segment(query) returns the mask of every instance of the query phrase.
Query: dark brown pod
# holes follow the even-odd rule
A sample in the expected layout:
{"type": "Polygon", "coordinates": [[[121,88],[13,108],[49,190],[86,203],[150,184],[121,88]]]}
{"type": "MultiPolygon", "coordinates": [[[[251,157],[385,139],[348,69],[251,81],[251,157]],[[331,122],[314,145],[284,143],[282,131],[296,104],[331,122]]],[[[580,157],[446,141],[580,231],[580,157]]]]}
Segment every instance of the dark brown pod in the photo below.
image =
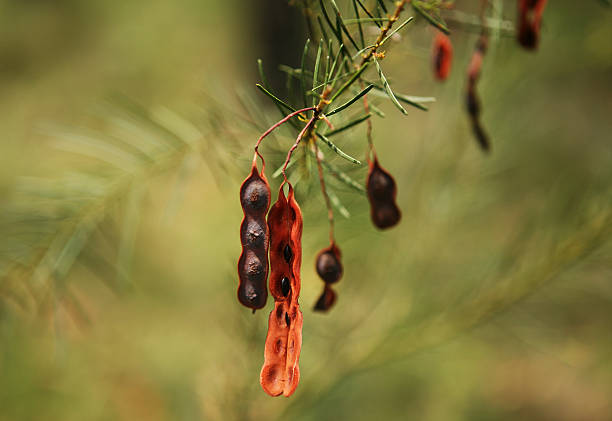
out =
{"type": "Polygon", "coordinates": [[[481,36],[478,40],[471,58],[468,70],[466,101],[466,109],[470,118],[473,133],[479,145],[483,151],[488,152],[491,147],[489,139],[480,122],[481,104],[476,92],[477,82],[480,76],[481,69],[484,55],[487,49],[487,40],[485,36],[481,36]]]}
{"type": "Polygon", "coordinates": [[[336,301],[336,294],[333,290],[329,285],[325,284],[324,288],[322,293],[318,299],[314,307],[314,311],[318,311],[325,312],[329,310],[333,306],[336,301]]]}
{"type": "Polygon", "coordinates": [[[380,166],[375,155],[374,160],[369,163],[369,171],[366,182],[366,187],[370,204],[371,214],[371,218],[374,225],[380,229],[385,229],[396,225],[401,220],[401,212],[395,201],[397,192],[396,184],[392,176],[380,166]]]}
{"type": "Polygon", "coordinates": [[[251,172],[242,184],[240,191],[240,200],[244,215],[240,229],[242,252],[238,262],[238,269],[239,283],[237,294],[239,302],[245,306],[254,310],[265,307],[267,299],[268,251],[269,241],[269,231],[265,218],[269,208],[271,192],[267,181],[263,173],[260,175],[254,161],[251,172]]]}
{"type": "Polygon", "coordinates": [[[341,253],[338,247],[334,243],[328,247],[321,250],[316,257],[316,270],[320,278],[326,283],[330,284],[338,282],[341,278],[343,273],[343,267],[341,263],[341,253]]]}

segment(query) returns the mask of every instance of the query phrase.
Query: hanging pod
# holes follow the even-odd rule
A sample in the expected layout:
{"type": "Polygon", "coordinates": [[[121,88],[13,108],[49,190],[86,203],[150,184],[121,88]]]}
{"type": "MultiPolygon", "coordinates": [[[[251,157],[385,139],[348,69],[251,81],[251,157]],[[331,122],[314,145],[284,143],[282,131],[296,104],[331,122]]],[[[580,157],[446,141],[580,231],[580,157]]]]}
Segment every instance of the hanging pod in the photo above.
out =
{"type": "Polygon", "coordinates": [[[303,221],[301,211],[295,199],[293,187],[290,183],[286,182],[289,188],[287,198],[283,189],[285,183],[281,184],[277,201],[272,207],[268,215],[268,225],[270,237],[270,292],[275,301],[275,306],[269,317],[267,335],[265,344],[264,361],[260,376],[261,387],[271,396],[291,396],[299,383],[299,358],[302,340],[302,324],[303,320],[298,301],[301,285],[300,277],[301,257],[301,241],[303,221]]]}
{"type": "Polygon", "coordinates": [[[520,45],[529,50],[534,50],[538,47],[542,15],[547,1],[545,0],[518,0],[517,39],[520,45]]]}
{"type": "Polygon", "coordinates": [[[369,170],[366,182],[366,186],[368,197],[370,203],[371,217],[373,224],[380,229],[386,229],[395,226],[401,220],[401,212],[396,203],[396,198],[397,190],[394,178],[385,170],[380,166],[376,155],[374,155],[374,160],[369,162],[369,170]]]}
{"type": "Polygon", "coordinates": [[[343,274],[343,267],[341,261],[341,251],[333,241],[330,246],[319,251],[315,260],[315,267],[318,275],[324,282],[324,288],[314,307],[314,311],[327,311],[332,307],[336,300],[336,294],[333,290],[330,285],[339,281],[343,274]]]}
{"type": "Polygon", "coordinates": [[[334,304],[336,301],[336,294],[329,284],[325,284],[323,290],[314,307],[314,310],[324,312],[328,311],[334,304]]]}
{"type": "Polygon", "coordinates": [[[441,81],[445,81],[450,73],[453,53],[452,46],[449,37],[438,31],[434,39],[433,54],[432,53],[433,61],[433,65],[435,77],[441,81]]]}
{"type": "Polygon", "coordinates": [[[269,239],[268,227],[265,219],[269,208],[271,194],[269,185],[263,171],[260,175],[254,160],[251,172],[241,185],[240,192],[240,201],[244,215],[240,229],[240,234],[242,250],[238,263],[238,270],[239,284],[237,292],[238,299],[241,304],[254,310],[263,308],[267,300],[268,253],[269,239]]]}
{"type": "Polygon", "coordinates": [[[474,51],[472,55],[468,69],[468,76],[466,96],[466,108],[469,115],[473,133],[481,149],[486,152],[490,151],[491,145],[488,136],[483,128],[480,120],[481,106],[476,90],[478,80],[480,75],[483,59],[487,49],[487,38],[483,34],[478,40],[474,51]]]}
{"type": "Polygon", "coordinates": [[[341,279],[343,272],[343,267],[341,263],[341,253],[339,248],[333,242],[329,247],[322,249],[318,254],[316,258],[316,270],[319,276],[325,283],[332,284],[337,282],[341,279]]]}

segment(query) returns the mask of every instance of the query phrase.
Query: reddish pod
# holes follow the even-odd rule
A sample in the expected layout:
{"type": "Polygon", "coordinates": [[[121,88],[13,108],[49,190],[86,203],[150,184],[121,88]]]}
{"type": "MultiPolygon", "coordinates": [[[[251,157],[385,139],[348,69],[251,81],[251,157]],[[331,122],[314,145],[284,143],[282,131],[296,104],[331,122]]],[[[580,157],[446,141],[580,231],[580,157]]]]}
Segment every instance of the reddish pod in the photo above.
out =
{"type": "Polygon", "coordinates": [[[450,73],[453,52],[450,40],[445,34],[438,32],[434,38],[433,53],[433,63],[434,73],[437,79],[441,81],[445,81],[450,73]]]}
{"type": "Polygon", "coordinates": [[[264,307],[267,299],[268,249],[269,242],[268,227],[265,218],[269,208],[271,192],[266,178],[263,173],[259,174],[255,161],[254,160],[251,172],[242,184],[240,191],[240,200],[244,215],[240,229],[240,235],[242,247],[242,252],[238,262],[238,268],[239,284],[237,292],[238,299],[241,304],[254,310],[264,307]]]}
{"type": "Polygon", "coordinates": [[[395,226],[401,220],[401,212],[395,201],[396,199],[397,190],[395,181],[391,175],[379,165],[376,154],[374,160],[369,162],[369,170],[366,182],[366,186],[371,212],[371,218],[374,225],[380,229],[386,229],[395,226]]]}
{"type": "Polygon", "coordinates": [[[519,0],[518,2],[517,39],[520,45],[527,49],[533,50],[537,48],[539,41],[539,36],[542,16],[547,0],[519,0]]]}
{"type": "Polygon", "coordinates": [[[343,274],[343,267],[341,261],[341,252],[334,242],[329,247],[322,249],[318,254],[315,261],[315,267],[319,276],[325,283],[323,292],[317,301],[314,308],[315,311],[327,311],[332,307],[336,300],[336,293],[331,289],[330,285],[339,281],[343,274]]]}
{"type": "Polygon", "coordinates": [[[270,312],[268,330],[265,344],[264,361],[260,376],[260,382],[264,390],[271,396],[290,396],[296,389],[300,376],[298,364],[302,340],[302,316],[298,301],[301,285],[300,277],[301,257],[302,216],[300,208],[295,199],[293,187],[287,182],[289,190],[286,198],[283,189],[285,183],[281,184],[277,201],[272,207],[268,216],[268,224],[270,236],[270,291],[275,301],[274,311],[270,312]]]}
{"type": "Polygon", "coordinates": [[[468,77],[466,97],[466,108],[469,115],[473,133],[480,146],[485,152],[490,150],[490,142],[481,124],[480,119],[481,108],[480,101],[477,95],[476,90],[477,82],[479,78],[483,60],[487,47],[487,40],[485,36],[481,36],[478,40],[476,47],[472,55],[468,69],[468,77]]]}

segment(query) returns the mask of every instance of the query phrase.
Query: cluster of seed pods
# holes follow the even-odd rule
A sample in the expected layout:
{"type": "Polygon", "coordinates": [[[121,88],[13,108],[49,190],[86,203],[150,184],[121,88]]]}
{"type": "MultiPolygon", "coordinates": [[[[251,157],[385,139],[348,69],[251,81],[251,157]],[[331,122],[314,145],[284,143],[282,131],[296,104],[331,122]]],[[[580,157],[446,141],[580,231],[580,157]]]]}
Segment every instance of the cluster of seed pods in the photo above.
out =
{"type": "Polygon", "coordinates": [[[518,35],[517,39],[520,45],[527,49],[533,50],[537,48],[539,41],[540,28],[542,16],[547,0],[518,0],[518,26],[517,31],[518,35]]]}
{"type": "Polygon", "coordinates": [[[432,53],[434,74],[437,79],[441,81],[445,81],[450,73],[451,68],[453,49],[449,37],[438,31],[434,39],[433,54],[432,53]]]}
{"type": "Polygon", "coordinates": [[[264,362],[260,376],[260,382],[264,390],[271,396],[290,396],[295,390],[299,381],[300,373],[298,365],[302,341],[302,328],[303,318],[298,301],[301,286],[300,275],[301,259],[302,213],[296,201],[293,188],[287,181],[288,187],[288,194],[286,198],[283,190],[285,182],[281,184],[277,201],[273,206],[268,216],[268,223],[270,235],[270,291],[275,301],[275,306],[269,317],[268,332],[265,343],[264,362]]]}
{"type": "Polygon", "coordinates": [[[488,137],[481,124],[480,119],[481,108],[479,99],[476,92],[476,87],[480,74],[483,58],[487,48],[487,38],[484,34],[479,37],[468,68],[468,75],[466,99],[466,106],[471,123],[473,132],[479,144],[484,151],[490,150],[490,143],[488,137]]]}
{"type": "Polygon", "coordinates": [[[240,191],[240,200],[244,215],[240,230],[242,251],[238,264],[239,285],[237,293],[239,302],[254,311],[265,307],[267,295],[268,261],[270,265],[270,292],[275,301],[275,306],[269,317],[268,333],[265,344],[264,361],[260,376],[260,382],[264,390],[272,396],[284,395],[289,396],[294,392],[299,381],[299,369],[298,364],[302,339],[302,316],[298,301],[301,286],[300,277],[301,258],[302,214],[296,201],[292,185],[287,181],[281,184],[277,201],[268,212],[270,204],[270,188],[263,172],[259,173],[254,159],[251,172],[242,185],[240,191]],[[288,194],[285,198],[284,184],[288,184],[288,194]]]}

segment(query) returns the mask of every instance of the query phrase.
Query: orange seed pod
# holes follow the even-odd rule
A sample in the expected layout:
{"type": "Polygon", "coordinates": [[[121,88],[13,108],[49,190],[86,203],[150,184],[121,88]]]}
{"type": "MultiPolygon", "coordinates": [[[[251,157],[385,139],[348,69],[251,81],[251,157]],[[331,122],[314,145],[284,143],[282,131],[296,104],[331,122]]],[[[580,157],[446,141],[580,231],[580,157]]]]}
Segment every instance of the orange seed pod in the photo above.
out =
{"type": "Polygon", "coordinates": [[[260,376],[260,382],[264,390],[271,396],[291,396],[299,383],[299,358],[302,340],[302,326],[303,320],[298,301],[301,285],[300,277],[301,257],[302,216],[300,208],[295,199],[293,187],[287,182],[290,189],[286,198],[283,189],[285,183],[281,184],[277,201],[272,207],[268,216],[268,222],[270,237],[270,291],[275,300],[275,306],[269,317],[268,332],[265,343],[264,362],[260,376]]]}
{"type": "Polygon", "coordinates": [[[446,80],[450,72],[453,52],[451,43],[449,37],[439,31],[434,39],[433,54],[433,63],[434,73],[437,79],[441,81],[446,80]]]}

